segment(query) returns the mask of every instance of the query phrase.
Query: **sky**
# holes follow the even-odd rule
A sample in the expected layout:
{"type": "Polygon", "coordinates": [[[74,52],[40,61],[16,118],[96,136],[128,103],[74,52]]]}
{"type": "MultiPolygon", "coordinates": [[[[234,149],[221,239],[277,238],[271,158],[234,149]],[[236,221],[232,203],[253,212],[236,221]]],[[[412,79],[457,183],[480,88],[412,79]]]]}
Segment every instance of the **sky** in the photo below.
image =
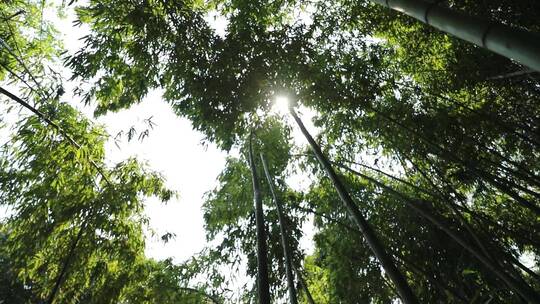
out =
{"type": "MultiPolygon", "coordinates": [[[[114,135],[121,131],[126,132],[133,126],[140,132],[146,128],[144,120],[150,117],[156,125],[142,142],[136,137],[129,142],[125,139],[117,145],[111,140],[106,145],[107,160],[112,164],[133,156],[147,163],[150,168],[161,173],[166,179],[168,188],[179,192],[179,198],[164,204],[152,198],[147,201],[145,211],[150,220],[150,225],[155,234],[148,235],[146,252],[148,256],[158,259],[171,258],[177,262],[182,262],[203,249],[206,244],[203,216],[201,208],[204,194],[217,186],[217,176],[224,167],[227,154],[211,143],[202,144],[204,137],[201,133],[193,129],[190,121],[174,114],[170,106],[163,101],[159,91],[151,91],[142,103],[121,111],[94,118],[94,121],[105,126],[109,134],[114,135]],[[160,236],[166,233],[173,233],[176,237],[165,244],[160,240],[160,236]]],[[[57,18],[54,11],[46,11],[46,17],[53,22],[60,31],[66,48],[70,54],[76,52],[82,45],[78,38],[87,34],[89,29],[85,27],[75,27],[71,24],[75,17],[70,11],[64,19],[57,18]]],[[[219,35],[224,35],[227,22],[225,18],[217,15],[209,15],[207,19],[219,35]]],[[[303,228],[307,234],[301,241],[301,247],[308,252],[312,249],[311,239],[313,232],[313,224],[309,221],[303,228]]],[[[75,106],[88,115],[92,116],[92,107],[86,107],[66,93],[63,100],[75,106]]],[[[297,175],[290,178],[292,188],[302,188],[307,180],[301,176],[297,175]]],[[[299,144],[306,143],[299,130],[295,129],[292,135],[299,144]]],[[[275,111],[284,113],[284,99],[276,104],[275,111]]],[[[314,114],[307,110],[306,126],[313,128],[309,118],[314,114]]],[[[66,83],[66,92],[71,92],[75,85],[74,83],[66,83]]],[[[63,70],[65,78],[69,78],[69,71],[63,70]]]]}
{"type": "Polygon", "coordinates": [[[160,100],[159,94],[153,92],[144,102],[121,112],[109,114],[97,120],[106,126],[110,134],[115,134],[122,130],[128,130],[134,122],[138,125],[143,125],[142,120],[151,116],[156,125],[150,132],[149,136],[142,141],[136,138],[129,142],[125,140],[117,146],[113,142],[109,141],[106,146],[107,158],[113,162],[121,161],[127,157],[135,156],[140,160],[147,161],[150,168],[163,174],[167,181],[167,186],[171,189],[179,192],[179,197],[166,204],[161,203],[156,199],[150,199],[146,205],[146,212],[150,219],[150,224],[157,234],[148,240],[147,254],[156,258],[174,257],[175,260],[183,261],[204,247],[205,241],[201,208],[203,194],[217,185],[216,178],[224,166],[226,154],[218,149],[212,144],[202,145],[203,136],[192,129],[191,123],[186,119],[176,116],[167,104],[160,100]],[[167,232],[175,234],[176,238],[165,244],[158,239],[167,232]]]}

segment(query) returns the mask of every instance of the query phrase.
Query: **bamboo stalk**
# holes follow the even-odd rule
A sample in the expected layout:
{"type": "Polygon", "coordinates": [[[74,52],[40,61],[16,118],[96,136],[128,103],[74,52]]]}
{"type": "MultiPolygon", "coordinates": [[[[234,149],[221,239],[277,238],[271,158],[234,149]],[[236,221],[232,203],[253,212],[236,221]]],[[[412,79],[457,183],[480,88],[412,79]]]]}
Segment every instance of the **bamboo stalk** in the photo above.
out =
{"type": "Polygon", "coordinates": [[[284,255],[288,289],[289,293],[289,300],[291,304],[296,304],[298,303],[296,291],[294,285],[294,276],[292,270],[292,256],[289,244],[287,240],[287,236],[285,216],[283,210],[281,203],[278,199],[274,189],[273,181],[268,169],[268,166],[265,157],[261,151],[260,156],[263,166],[264,171],[270,190],[273,200],[277,210],[280,229],[281,239],[284,255]]]}
{"type": "Polygon", "coordinates": [[[254,199],[256,224],[257,244],[257,289],[259,304],[270,304],[270,295],[269,288],[268,269],[267,252],[266,235],[264,221],[264,216],[262,206],[262,199],[253,151],[252,140],[252,135],[250,135],[249,146],[249,163],[252,175],[252,179],[254,199]]]}
{"type": "Polygon", "coordinates": [[[319,162],[324,169],[334,185],[342,202],[347,208],[356,225],[358,226],[370,248],[395,286],[397,292],[405,304],[414,303],[419,303],[416,297],[413,293],[405,278],[396,266],[392,258],[387,252],[372,228],[367,221],[355,203],[352,199],[337,175],[332,166],[318,145],[309,133],[300,119],[291,106],[290,112],[296,122],[304,135],[310,144],[319,162]]]}
{"type": "Polygon", "coordinates": [[[370,0],[373,2],[385,6],[394,10],[405,14],[434,27],[442,31],[479,46],[516,61],[536,71],[540,71],[540,37],[538,34],[518,29],[497,23],[487,21],[466,15],[444,7],[437,6],[437,3],[432,3],[422,0],[370,0]]]}

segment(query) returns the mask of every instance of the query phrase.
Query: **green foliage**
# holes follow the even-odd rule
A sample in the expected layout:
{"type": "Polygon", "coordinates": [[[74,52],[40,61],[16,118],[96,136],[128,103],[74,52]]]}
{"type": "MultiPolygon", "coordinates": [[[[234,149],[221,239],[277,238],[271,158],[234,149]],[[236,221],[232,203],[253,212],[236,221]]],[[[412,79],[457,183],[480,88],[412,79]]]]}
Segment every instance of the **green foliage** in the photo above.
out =
{"type": "MultiPolygon", "coordinates": [[[[326,304],[330,304],[330,297],[328,293],[331,290],[329,282],[328,274],[328,270],[324,268],[318,266],[314,256],[307,256],[304,261],[304,266],[305,272],[309,275],[306,279],[306,283],[315,303],[326,304]]],[[[301,303],[309,303],[306,298],[306,296],[304,293],[304,298],[301,303]]]]}
{"type": "MultiPolygon", "coordinates": [[[[42,91],[35,82],[39,82],[42,87],[47,85],[47,90],[56,91],[56,87],[49,88],[49,79],[44,79],[40,77],[45,73],[47,64],[57,60],[61,50],[61,42],[57,39],[58,33],[51,23],[43,17],[43,10],[48,9],[53,9],[55,5],[46,1],[7,0],[0,3],[0,80],[7,81],[14,84],[23,85],[17,77],[23,80],[32,87],[33,91],[42,91]],[[11,75],[13,71],[17,76],[11,75]]],[[[27,86],[24,91],[28,91],[27,86]]]]}
{"type": "Polygon", "coordinates": [[[106,137],[101,129],[94,127],[71,107],[64,104],[51,103],[38,109],[56,122],[82,146],[78,149],[55,130],[32,116],[24,118],[18,123],[10,145],[2,149],[1,191],[2,205],[9,208],[11,215],[4,225],[6,237],[5,244],[12,271],[23,282],[31,282],[32,294],[43,299],[49,296],[65,264],[69,263],[57,299],[60,303],[78,299],[91,299],[92,303],[116,302],[123,287],[127,284],[132,263],[143,258],[144,245],[143,230],[147,222],[143,212],[144,197],[155,196],[166,202],[173,193],[165,188],[161,176],[146,169],[134,160],[129,160],[105,170],[103,145],[106,137]],[[102,168],[103,176],[96,170],[96,166],[102,168]]]}
{"type": "Polygon", "coordinates": [[[198,289],[184,286],[188,284],[191,276],[190,271],[189,264],[181,265],[175,265],[169,260],[159,261],[149,260],[145,260],[131,267],[133,271],[133,281],[127,288],[123,290],[123,303],[139,303],[143,304],[150,303],[162,303],[166,304],[171,303],[202,304],[207,303],[217,304],[222,302],[219,298],[209,294],[202,288],[198,289]]]}
{"type": "Polygon", "coordinates": [[[81,22],[89,23],[93,32],[84,39],[86,47],[70,58],[66,64],[75,71],[73,76],[88,79],[98,76],[94,87],[86,93],[85,99],[88,103],[94,98],[99,102],[96,114],[127,107],[138,102],[153,88],[164,88],[164,97],[173,107],[178,114],[189,118],[197,129],[203,131],[208,138],[228,149],[245,134],[247,123],[245,113],[252,113],[261,106],[266,110],[275,92],[283,88],[296,72],[292,67],[296,65],[307,40],[302,35],[303,29],[287,27],[270,31],[259,25],[269,22],[259,11],[269,9],[268,14],[276,10],[275,6],[260,5],[247,1],[224,5],[226,10],[234,8],[236,13],[231,13],[226,37],[217,35],[203,17],[206,12],[199,7],[186,2],[144,1],[140,3],[100,1],[91,1],[89,5],[77,9],[81,22]]]}
{"type": "Polygon", "coordinates": [[[0,278],[0,299],[8,303],[21,304],[30,303],[34,303],[38,301],[38,299],[32,295],[33,284],[30,282],[25,283],[21,280],[17,278],[17,274],[14,272],[12,262],[10,258],[5,244],[7,236],[5,234],[4,228],[2,224],[0,232],[0,272],[2,275],[0,278]]]}
{"type": "MultiPolygon", "coordinates": [[[[538,268],[540,224],[539,75],[522,70],[516,63],[439,32],[408,17],[365,1],[165,1],[157,0],[123,1],[93,0],[76,8],[79,19],[92,30],[83,40],[85,47],[65,60],[77,80],[90,81],[90,90],[81,92],[85,103],[97,103],[95,115],[126,108],[141,101],[151,90],[160,89],[177,114],[189,118],[197,129],[225,150],[238,147],[239,155],[229,157],[218,179],[219,185],[207,194],[203,208],[208,241],[213,246],[185,266],[145,259],[143,197],[155,195],[166,201],[173,194],[164,188],[161,177],[132,159],[107,169],[104,163],[104,131],[90,123],[70,107],[49,100],[39,107],[82,146],[78,149],[34,117],[23,118],[0,158],[0,199],[14,213],[2,226],[3,235],[0,265],[7,288],[0,289],[6,299],[23,303],[47,297],[66,260],[70,265],[58,295],[58,302],[83,301],[90,303],[206,303],[228,286],[235,277],[217,274],[224,266],[237,274],[245,263],[248,277],[256,276],[255,231],[250,172],[246,160],[247,135],[253,131],[255,153],[264,152],[286,210],[290,247],[296,249],[293,264],[298,270],[303,262],[308,285],[317,303],[394,303],[398,298],[379,264],[338,201],[337,194],[312,157],[295,162],[291,130],[280,118],[268,114],[276,94],[288,94],[295,102],[314,111],[324,152],[343,170],[341,178],[419,298],[424,303],[520,303],[520,296],[476,257],[481,256],[520,283],[539,293],[538,274],[518,262],[524,254],[532,255],[538,268]],[[316,227],[315,252],[306,259],[298,249],[302,223],[312,215],[316,227]],[[284,181],[292,175],[290,168],[299,165],[315,177],[304,194],[291,190],[284,181]],[[226,35],[220,36],[207,19],[212,12],[227,19],[226,35]],[[190,279],[207,274],[207,284],[188,289],[190,279]],[[357,175],[341,165],[356,166],[357,175]],[[74,243],[73,259],[66,259],[74,243]],[[91,162],[103,169],[104,177],[91,162]]],[[[20,14],[0,25],[0,36],[8,45],[21,47],[19,56],[32,65],[32,71],[41,75],[40,59],[56,58],[58,45],[51,27],[38,25],[38,2],[12,1],[0,4],[3,19],[24,8],[30,18],[20,27],[20,14]],[[38,28],[46,29],[34,40],[38,28]]],[[[453,0],[440,5],[532,31],[539,31],[538,4],[524,0],[471,1],[453,0]]],[[[275,301],[284,297],[284,270],[277,218],[267,187],[263,186],[272,290],[275,301]]],[[[0,63],[20,73],[29,73],[11,55],[1,52],[0,63]]],[[[253,285],[247,284],[236,298],[248,302],[253,297],[253,285]]]]}

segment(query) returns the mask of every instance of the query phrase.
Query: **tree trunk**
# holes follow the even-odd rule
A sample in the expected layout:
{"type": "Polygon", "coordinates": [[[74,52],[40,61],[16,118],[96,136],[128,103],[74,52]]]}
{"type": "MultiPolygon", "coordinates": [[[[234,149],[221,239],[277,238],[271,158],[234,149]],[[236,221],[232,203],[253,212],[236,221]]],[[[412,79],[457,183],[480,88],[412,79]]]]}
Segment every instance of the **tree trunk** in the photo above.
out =
{"type": "Polygon", "coordinates": [[[297,271],[296,270],[299,282],[302,288],[306,295],[307,300],[309,304],[315,304],[314,300],[310,292],[308,287],[301,274],[297,271]]]}
{"type": "Polygon", "coordinates": [[[373,2],[390,8],[403,13],[447,33],[492,51],[505,57],[510,58],[536,71],[540,71],[540,38],[537,34],[521,30],[500,24],[482,20],[456,12],[450,9],[437,6],[437,2],[431,3],[421,0],[370,0],[373,2]]]}
{"type": "Polygon", "coordinates": [[[523,280],[521,277],[517,279],[513,277],[501,269],[500,265],[497,265],[493,262],[476,248],[458,234],[452,230],[439,218],[425,209],[423,205],[427,202],[419,202],[388,186],[372,178],[345,166],[346,169],[362,177],[381,188],[391,193],[397,197],[402,199],[413,209],[420,215],[429,221],[447,234],[482,263],[488,269],[500,279],[509,287],[525,299],[530,303],[540,303],[540,295],[527,284],[523,280]]]}
{"type": "Polygon", "coordinates": [[[55,284],[50,294],[46,303],[49,304],[53,304],[57,294],[68,271],[72,260],[75,254],[75,251],[82,237],[87,224],[87,219],[82,224],[76,236],[71,245],[68,253],[65,259],[61,269],[55,281],[55,284]]]}
{"type": "Polygon", "coordinates": [[[310,144],[319,162],[326,172],[336,189],[341,200],[347,208],[351,216],[362,233],[372,251],[395,286],[399,295],[405,304],[419,303],[412,291],[405,278],[399,271],[391,257],[386,251],[373,230],[343,185],[329,162],[318,145],[309,133],[300,119],[296,114],[294,109],[290,108],[290,112],[300,128],[302,132],[310,144]]]}
{"type": "Polygon", "coordinates": [[[290,303],[293,304],[298,304],[297,296],[294,284],[294,276],[292,270],[293,265],[292,262],[292,255],[289,244],[287,240],[287,236],[285,216],[283,210],[281,203],[278,199],[274,189],[272,177],[271,177],[269,172],[267,163],[262,153],[260,153],[260,157],[262,162],[264,171],[269,187],[273,200],[276,206],[280,228],[281,239],[284,255],[288,289],[289,293],[290,303]]]}
{"type": "Polygon", "coordinates": [[[256,223],[257,241],[257,288],[259,304],[270,304],[270,295],[269,288],[268,269],[266,235],[264,222],[264,218],[262,206],[262,200],[253,152],[252,141],[252,135],[250,135],[249,148],[249,162],[252,175],[252,179],[254,199],[256,223]]]}
{"type": "Polygon", "coordinates": [[[373,107],[369,108],[381,117],[409,132],[414,136],[417,136],[419,139],[438,151],[431,150],[431,152],[446,160],[453,162],[458,162],[471,172],[471,173],[484,180],[495,187],[502,192],[508,195],[524,207],[539,215],[540,215],[540,207],[531,201],[524,198],[513,189],[518,185],[508,179],[504,180],[482,169],[471,161],[465,160],[446,148],[440,146],[399,121],[387,115],[382,113],[373,107]]]}

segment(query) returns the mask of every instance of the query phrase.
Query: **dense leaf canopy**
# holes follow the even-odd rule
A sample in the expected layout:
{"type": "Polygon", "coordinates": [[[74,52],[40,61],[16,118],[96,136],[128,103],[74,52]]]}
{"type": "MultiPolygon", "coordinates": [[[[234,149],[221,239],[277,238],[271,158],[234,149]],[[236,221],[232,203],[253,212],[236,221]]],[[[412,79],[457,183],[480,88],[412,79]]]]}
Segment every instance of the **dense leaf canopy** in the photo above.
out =
{"type": "MultiPolygon", "coordinates": [[[[53,298],[58,303],[211,303],[256,301],[257,245],[258,231],[251,176],[265,177],[259,158],[250,165],[248,154],[250,139],[255,155],[264,155],[286,218],[280,220],[267,181],[261,181],[270,288],[273,303],[287,302],[286,269],[280,227],[287,227],[286,243],[293,250],[292,261],[300,303],[394,303],[400,298],[399,289],[353,214],[343,201],[338,184],[346,191],[420,303],[518,303],[540,301],[540,76],[537,72],[370,1],[260,1],[234,0],[194,1],[136,0],[122,1],[96,0],[60,6],[59,11],[76,11],[77,23],[90,29],[79,52],[64,55],[56,32],[43,16],[43,6],[49,2],[13,0],[0,4],[0,79],[18,87],[22,97],[35,102],[36,110],[58,126],[52,126],[38,116],[9,113],[1,118],[8,124],[16,116],[0,155],[0,205],[10,211],[0,224],[0,299],[12,303],[29,303],[53,298]],[[63,84],[47,64],[62,60],[73,76],[70,82],[85,83],[73,92],[99,116],[138,104],[152,91],[160,90],[177,115],[188,118],[196,129],[229,154],[216,188],[206,193],[203,209],[208,247],[188,262],[155,261],[144,256],[145,200],[154,195],[167,202],[174,194],[164,186],[163,178],[133,158],[109,167],[103,146],[110,136],[72,107],[58,101],[63,84]],[[294,135],[293,120],[272,111],[276,96],[288,96],[292,106],[313,117],[317,143],[339,176],[335,179],[294,135]],[[313,252],[305,252],[299,245],[311,221],[314,227],[313,252]],[[233,286],[238,278],[248,278],[243,286],[233,286]],[[222,30],[212,16],[226,20],[222,30]]],[[[525,0],[462,1],[451,0],[433,3],[462,13],[535,33],[540,32],[539,3],[525,0]]]]}

